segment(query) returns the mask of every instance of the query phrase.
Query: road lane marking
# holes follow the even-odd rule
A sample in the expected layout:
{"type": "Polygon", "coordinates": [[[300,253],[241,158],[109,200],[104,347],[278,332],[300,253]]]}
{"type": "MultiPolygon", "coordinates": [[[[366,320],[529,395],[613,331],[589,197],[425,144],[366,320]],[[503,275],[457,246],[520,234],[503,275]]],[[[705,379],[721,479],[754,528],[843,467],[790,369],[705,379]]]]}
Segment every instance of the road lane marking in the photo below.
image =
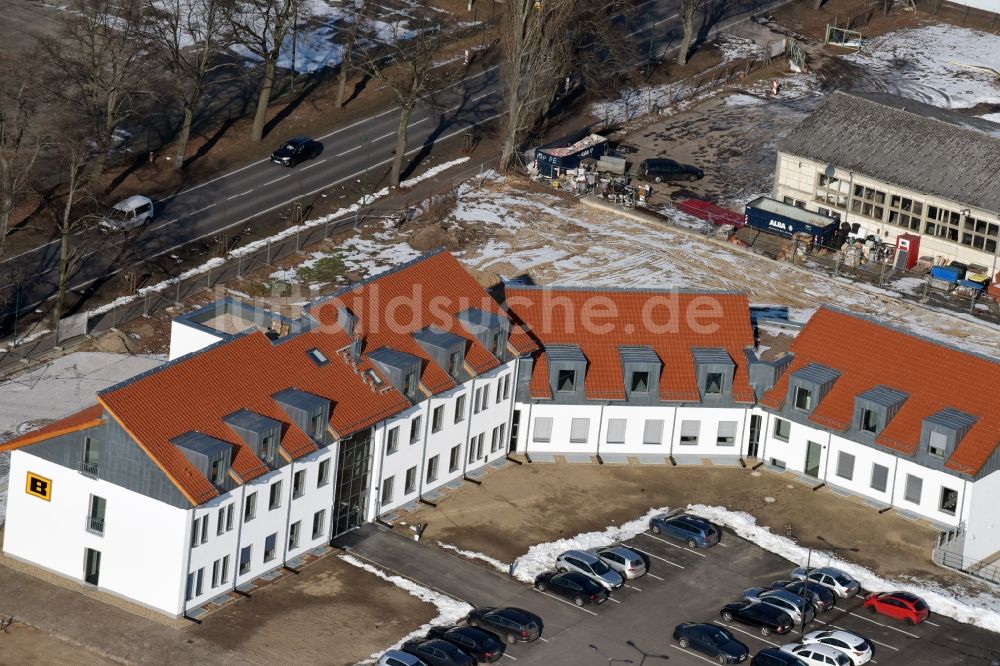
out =
{"type": "Polygon", "coordinates": [[[685,546],[680,546],[672,543],[667,540],[649,533],[643,531],[642,535],[661,542],[672,547],[690,552],[696,555],[705,558],[707,556],[685,546]]]}
{"type": "MultiPolygon", "coordinates": [[[[636,551],[643,555],[660,560],[667,563],[679,568],[684,569],[685,567],[660,556],[654,555],[653,554],[641,551],[636,551]]],[[[650,573],[646,573],[649,575],[659,579],[660,580],[664,580],[650,573]]]]}
{"type": "Polygon", "coordinates": [[[626,36],[630,37],[653,28],[654,28],[660,24],[665,22],[679,17],[679,14],[675,14],[655,22],[652,25],[639,28],[632,32],[626,36]]]}
{"type": "Polygon", "coordinates": [[[928,620],[924,620],[924,623],[932,626],[939,627],[941,626],[937,624],[928,620]]]}
{"type": "MultiPolygon", "coordinates": [[[[900,649],[888,644],[882,643],[871,638],[867,636],[862,636],[862,638],[871,642],[893,650],[898,652],[900,649]]],[[[831,626],[842,631],[850,633],[855,633],[850,630],[836,625],[831,624],[828,626],[831,626]]]]}
{"type": "Polygon", "coordinates": [[[547,639],[543,637],[539,636],[538,640],[540,640],[546,643],[550,643],[551,642],[547,639]]]}
{"type": "Polygon", "coordinates": [[[895,627],[891,625],[879,622],[875,620],[853,612],[850,612],[851,615],[868,621],[891,630],[899,632],[917,639],[921,638],[920,636],[895,627]]]}
{"type": "Polygon", "coordinates": [[[517,659],[517,658],[510,655],[505,652],[502,656],[503,656],[516,661],[517,659]]]}
{"type": "Polygon", "coordinates": [[[610,596],[608,598],[609,601],[620,604],[622,602],[610,596]]]}
{"type": "Polygon", "coordinates": [[[628,588],[636,590],[641,592],[642,591],[641,588],[638,588],[631,585],[625,584],[624,587],[628,587],[628,588]]]}
{"type": "MultiPolygon", "coordinates": [[[[655,579],[662,581],[666,580],[654,574],[647,572],[645,575],[649,576],[655,579]]],[[[675,566],[679,566],[681,565],[677,565],[675,566]]],[[[684,567],[679,567],[682,568],[684,567]]]]}
{"type": "MultiPolygon", "coordinates": [[[[386,134],[367,140],[367,141],[347,150],[337,154],[336,157],[340,157],[351,153],[361,149],[367,145],[370,147],[372,143],[376,142],[389,137],[397,135],[399,131],[393,131],[386,134]]],[[[408,129],[427,121],[431,118],[427,116],[418,121],[409,124],[408,129]]]]}
{"type": "Polygon", "coordinates": [[[327,158],[323,158],[325,159],[317,160],[312,162],[306,166],[300,168],[299,171],[304,171],[323,163],[327,161],[327,158]]]}
{"type": "Polygon", "coordinates": [[[717,626],[721,626],[729,630],[733,630],[755,638],[776,647],[780,647],[780,645],[765,638],[757,632],[757,634],[738,628],[732,624],[723,622],[723,624],[711,623],[717,626]]]}
{"type": "Polygon", "coordinates": [[[567,601],[549,593],[541,591],[534,587],[531,588],[531,589],[542,595],[553,599],[571,606],[579,610],[592,615],[597,616],[598,614],[594,612],[579,606],[572,602],[567,601]]]}
{"type": "Polygon", "coordinates": [[[289,173],[285,175],[272,180],[267,182],[263,184],[265,186],[270,185],[274,183],[285,179],[290,177],[293,173],[289,173]]]}
{"type": "Polygon", "coordinates": [[[247,191],[242,193],[233,195],[226,198],[229,200],[243,196],[247,195],[253,192],[255,190],[251,189],[247,191]]]}
{"type": "Polygon", "coordinates": [[[712,664],[716,664],[717,662],[708,658],[695,653],[691,651],[674,644],[670,644],[670,647],[677,649],[689,655],[712,664]]]}

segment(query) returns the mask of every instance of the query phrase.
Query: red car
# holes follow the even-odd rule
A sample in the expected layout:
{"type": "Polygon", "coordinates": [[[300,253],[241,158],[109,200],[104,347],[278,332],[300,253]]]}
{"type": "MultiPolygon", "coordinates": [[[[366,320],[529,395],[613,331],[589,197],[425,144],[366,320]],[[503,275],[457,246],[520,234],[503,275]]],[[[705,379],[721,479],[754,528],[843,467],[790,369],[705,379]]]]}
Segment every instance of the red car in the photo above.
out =
{"type": "Polygon", "coordinates": [[[927,619],[929,615],[929,609],[927,605],[920,597],[908,592],[892,592],[890,593],[872,593],[866,597],[863,604],[869,611],[891,617],[900,620],[909,625],[917,624],[927,619]]]}

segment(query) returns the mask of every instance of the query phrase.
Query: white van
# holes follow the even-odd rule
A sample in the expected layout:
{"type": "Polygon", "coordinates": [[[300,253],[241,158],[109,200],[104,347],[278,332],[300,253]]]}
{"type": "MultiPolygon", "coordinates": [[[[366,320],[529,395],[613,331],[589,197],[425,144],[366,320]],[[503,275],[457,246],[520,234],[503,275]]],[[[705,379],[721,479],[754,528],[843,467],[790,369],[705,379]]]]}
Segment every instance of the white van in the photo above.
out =
{"type": "Polygon", "coordinates": [[[99,226],[102,231],[123,231],[143,225],[154,218],[154,205],[152,200],[144,196],[136,195],[128,198],[116,204],[100,222],[99,226]]]}

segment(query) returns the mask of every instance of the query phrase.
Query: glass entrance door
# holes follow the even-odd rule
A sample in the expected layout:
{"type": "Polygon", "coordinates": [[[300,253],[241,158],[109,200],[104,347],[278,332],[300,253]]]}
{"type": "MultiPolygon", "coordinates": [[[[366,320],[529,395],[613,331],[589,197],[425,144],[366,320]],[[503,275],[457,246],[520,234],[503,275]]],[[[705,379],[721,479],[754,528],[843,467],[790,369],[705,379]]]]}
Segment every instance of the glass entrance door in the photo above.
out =
{"type": "Polygon", "coordinates": [[[336,496],[333,510],[334,514],[333,535],[335,537],[359,526],[364,522],[371,467],[371,429],[366,429],[341,442],[338,458],[336,496]]]}
{"type": "Polygon", "coordinates": [[[812,477],[818,477],[822,447],[819,443],[809,441],[807,444],[807,453],[805,465],[805,474],[812,477]]]}

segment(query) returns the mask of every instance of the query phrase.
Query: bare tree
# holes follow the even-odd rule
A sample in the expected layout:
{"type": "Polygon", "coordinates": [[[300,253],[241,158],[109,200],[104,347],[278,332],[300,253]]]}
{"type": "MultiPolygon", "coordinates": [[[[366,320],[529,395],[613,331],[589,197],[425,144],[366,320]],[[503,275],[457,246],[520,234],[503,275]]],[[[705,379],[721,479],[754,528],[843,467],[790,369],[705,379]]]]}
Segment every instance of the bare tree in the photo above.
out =
{"type": "Polygon", "coordinates": [[[96,172],[101,173],[109,151],[114,147],[115,132],[136,107],[136,96],[144,91],[147,69],[147,48],[143,38],[143,6],[141,0],[71,0],[67,11],[59,12],[61,24],[59,35],[40,37],[43,66],[49,69],[45,76],[53,93],[87,125],[88,139],[94,143],[96,172]]]}
{"type": "Polygon", "coordinates": [[[148,33],[159,63],[164,67],[171,93],[182,106],[183,118],[178,138],[174,168],[180,170],[183,166],[194,118],[200,108],[209,80],[209,76],[218,63],[217,57],[229,43],[223,20],[222,0],[147,0],[149,13],[148,33]]]}
{"type": "Polygon", "coordinates": [[[406,151],[409,119],[415,106],[428,91],[434,59],[445,43],[445,37],[440,29],[434,28],[423,29],[408,39],[398,33],[400,26],[396,24],[387,47],[379,50],[369,49],[364,56],[360,68],[388,89],[400,109],[400,113],[395,150],[390,175],[390,186],[399,186],[403,161],[406,151]]]}
{"type": "Polygon", "coordinates": [[[351,69],[353,58],[353,52],[358,32],[365,12],[365,0],[353,0],[352,5],[352,11],[350,23],[345,38],[343,55],[338,72],[338,85],[336,101],[336,108],[342,108],[345,97],[347,80],[351,69]]]}
{"type": "MultiPolygon", "coordinates": [[[[38,104],[38,97],[25,79],[18,76],[4,77],[0,81],[0,257],[4,254],[9,227],[14,211],[30,188],[30,181],[42,147],[36,115],[38,104]]],[[[25,63],[0,62],[0,73],[26,72],[25,63]]]]}
{"type": "Polygon", "coordinates": [[[677,58],[677,63],[682,66],[687,64],[693,41],[696,34],[696,20],[703,11],[713,0],[681,0],[681,4],[679,12],[682,22],[683,35],[677,58]]]}
{"type": "Polygon", "coordinates": [[[278,59],[285,39],[293,30],[298,0],[243,0],[228,4],[227,14],[229,26],[233,33],[234,40],[242,45],[263,62],[263,73],[250,138],[255,142],[262,141],[267,111],[273,89],[278,59]]]}
{"type": "Polygon", "coordinates": [[[818,10],[821,9],[825,1],[826,0],[814,0],[813,6],[814,10],[818,10]]]}

